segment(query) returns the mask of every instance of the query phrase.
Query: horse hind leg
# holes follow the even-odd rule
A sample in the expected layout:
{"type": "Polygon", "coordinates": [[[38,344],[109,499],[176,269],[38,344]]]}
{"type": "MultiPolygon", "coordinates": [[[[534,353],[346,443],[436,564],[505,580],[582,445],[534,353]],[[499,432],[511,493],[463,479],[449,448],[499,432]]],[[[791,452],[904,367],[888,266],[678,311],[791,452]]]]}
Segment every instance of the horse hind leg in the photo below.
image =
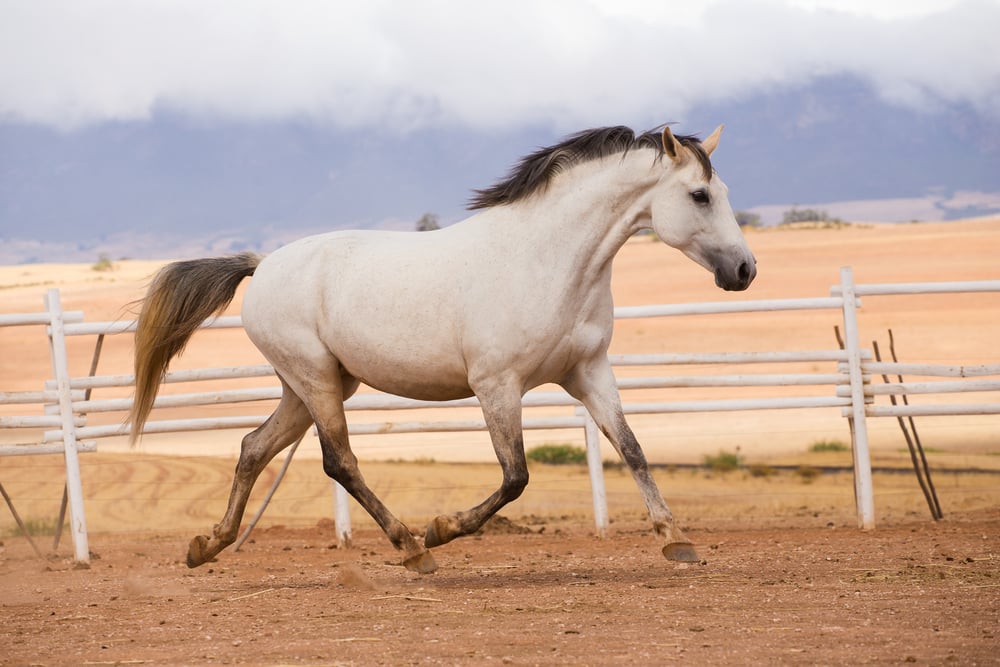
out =
{"type": "Polygon", "coordinates": [[[250,493],[259,475],[275,455],[287,447],[304,434],[312,422],[312,418],[304,403],[287,385],[283,385],[283,392],[278,406],[270,417],[258,428],[244,437],[226,512],[221,520],[213,529],[212,536],[198,535],[190,541],[187,557],[187,566],[193,568],[213,560],[216,555],[236,540],[241,522],[250,493]]]}

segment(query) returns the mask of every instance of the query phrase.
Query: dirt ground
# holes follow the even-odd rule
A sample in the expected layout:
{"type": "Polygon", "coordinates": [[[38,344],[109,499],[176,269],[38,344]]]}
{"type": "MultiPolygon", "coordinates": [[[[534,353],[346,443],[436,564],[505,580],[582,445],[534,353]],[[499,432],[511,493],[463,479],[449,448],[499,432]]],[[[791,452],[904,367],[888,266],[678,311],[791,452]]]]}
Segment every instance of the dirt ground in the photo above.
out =
{"type": "MultiPolygon", "coordinates": [[[[937,480],[947,518],[932,523],[911,475],[876,475],[878,529],[867,533],[854,527],[849,473],[825,474],[807,484],[792,471],[761,479],[740,472],[712,475],[702,471],[658,471],[657,476],[703,560],[699,565],[664,561],[626,474],[608,471],[613,522],[608,539],[597,539],[583,495],[560,499],[557,482],[586,493],[585,472],[536,467],[526,495],[485,532],[435,549],[439,571],[421,577],[398,566],[399,556],[370,521],[356,520],[353,549],[338,548],[332,521],[303,511],[298,489],[282,486],[263,522],[240,551],[225,550],[214,563],[188,570],[183,559],[189,537],[210,527],[208,519],[224,501],[224,478],[196,495],[212,496],[216,504],[200,512],[198,498],[183,507],[156,503],[157,486],[140,508],[127,506],[119,511],[148,520],[145,530],[93,532],[90,543],[94,556],[89,569],[74,568],[65,539],[58,557],[36,558],[23,538],[7,534],[0,555],[0,665],[181,665],[226,663],[252,665],[479,665],[812,664],[1000,665],[1000,490],[995,473],[941,475],[937,480]],[[174,516],[170,529],[150,531],[167,512],[174,516]],[[299,525],[282,524],[292,507],[298,511],[299,525]]],[[[371,471],[392,507],[416,530],[445,496],[450,510],[465,506],[465,500],[442,494],[434,478],[417,481],[416,470],[455,476],[453,465],[380,464],[371,471]],[[392,470],[425,489],[416,495],[392,470]]],[[[95,483],[89,507],[99,528],[102,508],[114,515],[113,485],[95,483]]],[[[317,475],[319,466],[308,460],[291,468],[317,475]]],[[[464,477],[477,478],[490,468],[472,464],[464,477]]]]}
{"type": "Polygon", "coordinates": [[[311,529],[266,528],[238,553],[225,553],[218,562],[189,571],[178,556],[178,535],[131,535],[106,542],[90,570],[77,570],[65,561],[43,563],[17,556],[3,562],[3,645],[0,665],[193,664],[417,665],[424,664],[601,665],[668,664],[864,664],[999,665],[1000,511],[954,517],[938,526],[925,521],[886,526],[873,533],[828,528],[693,530],[705,560],[699,565],[679,565],[662,561],[646,528],[637,522],[617,527],[612,538],[598,541],[586,527],[545,519],[531,525],[515,524],[439,548],[440,571],[424,577],[398,567],[382,536],[369,529],[357,535],[354,550],[336,549],[332,526],[325,522],[311,529]]]}

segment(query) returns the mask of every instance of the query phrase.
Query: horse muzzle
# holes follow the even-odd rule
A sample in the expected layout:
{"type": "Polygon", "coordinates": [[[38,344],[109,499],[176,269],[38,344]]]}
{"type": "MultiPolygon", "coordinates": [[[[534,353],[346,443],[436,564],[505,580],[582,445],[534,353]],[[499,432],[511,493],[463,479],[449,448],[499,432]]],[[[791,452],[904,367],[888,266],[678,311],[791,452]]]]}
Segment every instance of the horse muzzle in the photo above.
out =
{"type": "Polygon", "coordinates": [[[733,263],[717,263],[714,271],[716,286],[728,291],[741,291],[747,289],[756,276],[756,259],[751,255],[748,259],[733,263]]]}

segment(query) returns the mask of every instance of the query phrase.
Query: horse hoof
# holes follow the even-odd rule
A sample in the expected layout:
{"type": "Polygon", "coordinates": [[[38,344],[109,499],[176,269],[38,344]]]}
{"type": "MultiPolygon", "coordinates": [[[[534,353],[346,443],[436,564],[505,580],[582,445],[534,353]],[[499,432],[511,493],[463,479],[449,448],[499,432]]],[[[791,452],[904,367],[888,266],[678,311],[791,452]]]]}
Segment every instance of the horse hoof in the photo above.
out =
{"type": "Polygon", "coordinates": [[[416,555],[411,556],[403,560],[403,564],[406,569],[422,574],[430,574],[436,571],[438,567],[434,558],[430,551],[424,551],[416,555]]]}
{"type": "Polygon", "coordinates": [[[662,549],[663,556],[669,560],[683,562],[699,562],[700,560],[692,543],[684,543],[676,542],[665,545],[662,549]]]}
{"type": "Polygon", "coordinates": [[[189,544],[189,546],[186,563],[189,568],[194,568],[199,566],[212,559],[208,554],[208,537],[200,535],[193,538],[189,544]]]}
{"type": "Polygon", "coordinates": [[[424,541],[425,547],[429,549],[439,546],[451,540],[451,537],[445,539],[445,531],[447,524],[443,525],[440,531],[438,525],[440,517],[431,521],[425,530],[424,541]]]}

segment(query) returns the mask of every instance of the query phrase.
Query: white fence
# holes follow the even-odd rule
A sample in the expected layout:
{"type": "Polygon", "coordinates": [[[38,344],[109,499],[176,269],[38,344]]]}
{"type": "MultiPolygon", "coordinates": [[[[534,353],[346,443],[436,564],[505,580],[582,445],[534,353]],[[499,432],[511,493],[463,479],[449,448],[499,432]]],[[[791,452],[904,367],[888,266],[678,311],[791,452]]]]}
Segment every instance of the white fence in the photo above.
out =
{"type": "MultiPolygon", "coordinates": [[[[720,375],[624,378],[618,381],[621,390],[687,387],[831,387],[830,394],[623,404],[626,414],[644,414],[814,408],[837,408],[851,423],[858,525],[867,530],[875,527],[875,517],[866,419],[887,416],[1000,414],[1000,403],[933,403],[916,406],[876,405],[876,397],[903,394],[943,394],[1000,390],[1000,365],[948,366],[878,363],[859,341],[857,310],[862,295],[899,295],[969,292],[1000,292],[1000,280],[950,283],[855,285],[850,268],[843,268],[840,281],[826,297],[647,306],[616,308],[615,319],[807,310],[836,311],[844,327],[845,349],[696,354],[612,355],[614,366],[715,365],[744,368],[757,365],[823,363],[833,367],[827,372],[769,374],[748,372],[720,375]],[[953,380],[872,384],[871,376],[884,374],[958,378],[953,380]]],[[[30,453],[65,451],[68,477],[75,478],[69,495],[75,508],[73,533],[78,561],[86,558],[86,536],[75,451],[93,450],[97,438],[124,435],[123,423],[86,425],[88,414],[128,412],[131,398],[89,399],[91,390],[133,385],[131,374],[70,377],[65,364],[65,336],[102,336],[133,331],[135,322],[83,322],[78,313],[59,313],[58,292],[52,289],[47,297],[49,312],[37,321],[49,325],[54,377],[35,398],[60,416],[45,419],[46,432],[30,453]]],[[[595,523],[602,536],[609,526],[597,429],[578,403],[563,392],[532,391],[523,398],[524,407],[575,407],[574,414],[524,418],[524,429],[584,429],[594,498],[595,523]]],[[[277,399],[281,390],[275,383],[259,387],[158,396],[155,409],[240,403],[277,399]]],[[[385,421],[350,424],[352,435],[486,430],[483,419],[447,419],[439,421],[385,421]]],[[[143,432],[154,433],[235,428],[256,428],[267,415],[249,415],[148,421],[143,432]]],[[[390,411],[432,408],[446,410],[478,406],[475,398],[441,403],[418,401],[380,394],[352,396],[346,406],[349,411],[390,411]]],[[[269,365],[170,371],[164,380],[169,383],[273,376],[269,365]]],[[[336,517],[340,536],[350,537],[346,494],[339,488],[336,517]]],[[[240,317],[220,317],[205,324],[206,329],[241,327],[240,317]]],[[[0,421],[0,427],[40,423],[36,421],[0,421]]],[[[0,403],[21,402],[21,398],[0,393],[0,403]]],[[[0,447],[0,454],[29,453],[27,449],[14,450],[0,447]]]]}

